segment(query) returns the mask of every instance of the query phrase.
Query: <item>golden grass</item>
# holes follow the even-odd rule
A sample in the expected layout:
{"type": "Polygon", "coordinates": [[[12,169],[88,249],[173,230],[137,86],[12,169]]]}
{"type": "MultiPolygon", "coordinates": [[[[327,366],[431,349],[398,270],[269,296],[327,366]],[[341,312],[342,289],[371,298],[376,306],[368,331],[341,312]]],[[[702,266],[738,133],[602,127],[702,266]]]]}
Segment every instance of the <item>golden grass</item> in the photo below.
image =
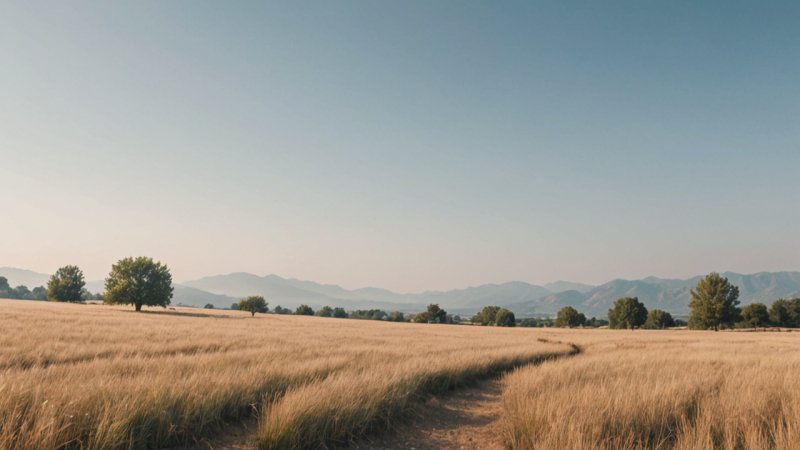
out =
{"type": "Polygon", "coordinates": [[[96,449],[164,447],[190,443],[199,438],[225,432],[225,425],[259,413],[258,445],[265,448],[298,448],[342,443],[373,428],[389,425],[415,396],[453,387],[514,365],[570,351],[569,346],[540,342],[532,330],[405,324],[258,314],[254,319],[246,312],[194,310],[135,312],[128,308],[0,300],[0,449],[82,448],[96,449]]]}
{"type": "Polygon", "coordinates": [[[505,378],[504,403],[507,421],[507,439],[511,448],[532,449],[800,449],[800,333],[661,331],[548,330],[545,335],[580,344],[584,350],[580,356],[520,369],[505,378]]]}

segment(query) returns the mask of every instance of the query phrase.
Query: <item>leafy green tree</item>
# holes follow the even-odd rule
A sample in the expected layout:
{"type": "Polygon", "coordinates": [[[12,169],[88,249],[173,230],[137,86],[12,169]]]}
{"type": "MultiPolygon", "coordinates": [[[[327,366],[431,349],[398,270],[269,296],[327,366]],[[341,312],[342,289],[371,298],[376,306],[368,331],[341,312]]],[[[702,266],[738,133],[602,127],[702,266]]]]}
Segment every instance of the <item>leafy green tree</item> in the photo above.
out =
{"type": "Polygon", "coordinates": [[[609,310],[609,322],[610,328],[619,329],[626,329],[628,328],[632,330],[643,325],[647,318],[648,312],[644,304],[639,301],[637,297],[623,297],[615,301],[612,309],[609,310]]]}
{"type": "Polygon", "coordinates": [[[79,302],[83,300],[82,296],[85,283],[83,272],[76,266],[69,265],[59,268],[51,277],[48,282],[47,289],[48,299],[52,301],[69,302],[79,302]]]}
{"type": "Polygon", "coordinates": [[[238,302],[233,302],[230,307],[231,310],[239,310],[239,306],[238,302]]]}
{"type": "Polygon", "coordinates": [[[770,317],[768,309],[766,305],[762,303],[752,303],[742,308],[741,315],[743,321],[749,326],[753,328],[762,327],[768,325],[770,317]]]}
{"type": "Polygon", "coordinates": [[[26,286],[22,285],[18,286],[13,289],[13,298],[20,299],[30,299],[31,297],[31,292],[26,286]]]}
{"type": "Polygon", "coordinates": [[[237,309],[250,312],[253,318],[256,313],[264,313],[268,312],[268,304],[265,300],[263,296],[250,296],[246,298],[239,301],[237,309]]]}
{"type": "Polygon", "coordinates": [[[498,306],[485,306],[481,311],[472,318],[472,322],[476,323],[480,323],[482,325],[494,325],[496,322],[496,316],[498,312],[501,308],[498,306]]]}
{"type": "Polygon", "coordinates": [[[275,314],[284,315],[290,314],[292,313],[290,309],[288,308],[284,308],[279,305],[277,305],[274,309],[273,313],[274,312],[275,314]]]}
{"type": "Polygon", "coordinates": [[[769,311],[769,318],[773,325],[783,327],[796,327],[800,326],[800,298],[796,298],[792,299],[779,299],[774,301],[769,311]]]}
{"type": "Polygon", "coordinates": [[[505,308],[502,308],[497,311],[495,318],[495,325],[503,327],[514,327],[516,324],[516,320],[515,316],[513,312],[505,308]]]}
{"type": "Polygon", "coordinates": [[[447,315],[446,311],[440,308],[438,304],[429,304],[426,311],[427,319],[428,323],[447,323],[447,315]]]}
{"type": "Polygon", "coordinates": [[[654,329],[663,329],[675,326],[675,322],[671,314],[665,311],[658,309],[654,309],[649,311],[643,328],[654,329]]]}
{"type": "Polygon", "coordinates": [[[711,273],[699,281],[696,287],[690,291],[691,299],[689,306],[691,310],[689,321],[689,327],[695,329],[712,329],[716,331],[721,327],[731,326],[740,319],[740,311],[738,305],[739,288],[730,283],[727,278],[723,277],[717,273],[711,273]]]}
{"type": "Polygon", "coordinates": [[[213,304],[209,303],[207,303],[204,307],[204,309],[215,309],[215,306],[213,304]]]}
{"type": "Polygon", "coordinates": [[[306,315],[310,316],[315,314],[314,313],[313,309],[309,306],[305,304],[302,304],[296,309],[295,314],[298,315],[306,315]]]}
{"type": "Polygon", "coordinates": [[[577,327],[583,325],[587,321],[584,315],[571,306],[564,306],[558,312],[553,326],[560,327],[577,327]]]}
{"type": "Polygon", "coordinates": [[[169,305],[173,294],[172,279],[170,272],[167,266],[148,257],[129,257],[120,260],[112,266],[111,272],[104,282],[106,291],[103,300],[109,304],[134,304],[136,312],[141,311],[142,306],[160,306],[165,307],[169,305]]]}
{"type": "Polygon", "coordinates": [[[335,307],[332,312],[332,316],[336,318],[348,318],[348,313],[341,307],[335,307]]]}
{"type": "Polygon", "coordinates": [[[321,317],[332,317],[333,315],[333,309],[329,306],[324,306],[318,310],[316,314],[321,317]]]}
{"type": "Polygon", "coordinates": [[[31,296],[33,300],[46,300],[47,298],[47,291],[45,287],[43,286],[39,286],[34,288],[31,292],[31,296]]]}

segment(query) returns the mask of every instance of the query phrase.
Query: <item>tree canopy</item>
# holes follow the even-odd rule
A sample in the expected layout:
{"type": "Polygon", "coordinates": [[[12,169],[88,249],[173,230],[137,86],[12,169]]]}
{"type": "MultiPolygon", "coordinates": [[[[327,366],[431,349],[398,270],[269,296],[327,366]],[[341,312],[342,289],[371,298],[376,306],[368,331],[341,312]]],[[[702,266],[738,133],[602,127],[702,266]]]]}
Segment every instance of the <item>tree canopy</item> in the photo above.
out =
{"type": "Polygon", "coordinates": [[[69,302],[79,302],[83,300],[85,282],[83,273],[77,266],[70,265],[59,268],[50,278],[47,285],[47,298],[52,301],[69,302]]]}
{"type": "Polygon", "coordinates": [[[481,311],[472,318],[472,322],[476,323],[480,323],[482,325],[494,325],[496,322],[496,314],[502,309],[498,306],[485,306],[481,311]]]}
{"type": "Polygon", "coordinates": [[[742,308],[741,316],[746,325],[754,328],[761,327],[768,325],[770,318],[767,306],[762,303],[752,303],[742,308]]]}
{"type": "Polygon", "coordinates": [[[623,297],[615,301],[612,309],[610,309],[608,314],[609,318],[609,324],[610,328],[623,329],[634,329],[643,325],[646,321],[648,312],[644,304],[639,301],[637,297],[623,297]]]}
{"type": "Polygon", "coordinates": [[[513,312],[505,308],[500,308],[497,312],[495,316],[495,325],[505,327],[514,327],[516,324],[516,320],[515,316],[513,312]]]}
{"type": "Polygon", "coordinates": [[[564,306],[558,312],[553,326],[560,327],[577,327],[583,325],[586,321],[585,315],[579,312],[573,306],[564,306]]]}
{"type": "Polygon", "coordinates": [[[111,304],[133,304],[136,311],[141,311],[142,305],[167,307],[170,303],[173,294],[172,277],[167,266],[148,257],[129,257],[120,260],[112,266],[111,272],[105,282],[106,291],[103,298],[104,302],[111,304]]]}
{"type": "Polygon", "coordinates": [[[663,329],[675,326],[675,321],[670,313],[659,309],[653,309],[648,312],[646,322],[645,320],[644,328],[655,329],[663,329]]]}
{"type": "Polygon", "coordinates": [[[689,305],[691,312],[689,319],[689,327],[695,329],[712,329],[716,331],[721,327],[731,326],[740,319],[740,311],[738,305],[739,288],[730,283],[727,278],[723,277],[717,273],[711,273],[699,281],[695,288],[690,291],[691,299],[689,305]]]}
{"type": "Polygon", "coordinates": [[[238,302],[238,309],[243,311],[247,311],[251,313],[251,316],[255,316],[256,313],[264,313],[268,312],[268,304],[265,300],[263,296],[250,296],[244,299],[243,299],[238,302]]]}
{"type": "Polygon", "coordinates": [[[792,299],[779,299],[774,301],[769,311],[769,318],[773,325],[783,327],[796,327],[800,326],[800,298],[796,298],[792,299]]]}
{"type": "Polygon", "coordinates": [[[314,313],[313,309],[309,306],[305,304],[300,304],[302,305],[298,306],[295,312],[296,315],[314,315],[314,313]]]}

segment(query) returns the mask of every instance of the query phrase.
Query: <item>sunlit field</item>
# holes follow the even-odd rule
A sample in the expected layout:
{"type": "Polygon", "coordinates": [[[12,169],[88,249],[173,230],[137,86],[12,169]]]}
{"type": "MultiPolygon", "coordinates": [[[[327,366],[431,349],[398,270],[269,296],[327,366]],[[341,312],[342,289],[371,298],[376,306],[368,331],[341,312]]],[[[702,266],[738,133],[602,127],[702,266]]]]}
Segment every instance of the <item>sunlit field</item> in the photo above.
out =
{"type": "Polygon", "coordinates": [[[138,314],[125,307],[0,300],[0,449],[94,448],[154,448],[192,444],[205,437],[224,436],[229,426],[249,421],[255,424],[249,442],[262,448],[303,448],[344,444],[366,433],[386,429],[406,411],[417,397],[450,389],[519,365],[571,352],[569,345],[539,341],[535,330],[397,323],[259,314],[252,318],[247,312],[156,308],[138,314]]]}
{"type": "Polygon", "coordinates": [[[505,378],[504,402],[508,446],[521,449],[800,449],[800,332],[739,332],[663,331],[548,330],[544,333],[552,338],[578,343],[584,349],[579,356],[519,370],[505,378]]]}

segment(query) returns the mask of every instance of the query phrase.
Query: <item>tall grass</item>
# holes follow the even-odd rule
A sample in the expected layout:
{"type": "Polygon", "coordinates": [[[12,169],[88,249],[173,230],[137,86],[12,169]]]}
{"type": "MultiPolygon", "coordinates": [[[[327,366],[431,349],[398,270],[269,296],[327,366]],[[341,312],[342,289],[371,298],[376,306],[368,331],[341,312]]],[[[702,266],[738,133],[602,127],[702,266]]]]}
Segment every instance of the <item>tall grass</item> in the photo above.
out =
{"type": "Polygon", "coordinates": [[[568,351],[565,346],[540,342],[527,330],[508,330],[267,315],[250,316],[247,312],[185,310],[181,311],[155,310],[150,313],[135,313],[126,308],[0,300],[0,449],[85,448],[89,449],[152,448],[188,444],[200,438],[225,433],[226,425],[260,413],[258,440],[262,447],[300,447],[343,442],[374,427],[389,424],[416,395],[465,383],[483,374],[547,355],[568,351]]]}
{"type": "Polygon", "coordinates": [[[559,338],[581,343],[584,350],[580,357],[549,362],[537,367],[519,369],[505,379],[504,403],[507,417],[507,436],[510,447],[520,449],[732,449],[800,449],[800,333],[724,333],[677,331],[623,331],[576,330],[558,333],[559,338]]]}

